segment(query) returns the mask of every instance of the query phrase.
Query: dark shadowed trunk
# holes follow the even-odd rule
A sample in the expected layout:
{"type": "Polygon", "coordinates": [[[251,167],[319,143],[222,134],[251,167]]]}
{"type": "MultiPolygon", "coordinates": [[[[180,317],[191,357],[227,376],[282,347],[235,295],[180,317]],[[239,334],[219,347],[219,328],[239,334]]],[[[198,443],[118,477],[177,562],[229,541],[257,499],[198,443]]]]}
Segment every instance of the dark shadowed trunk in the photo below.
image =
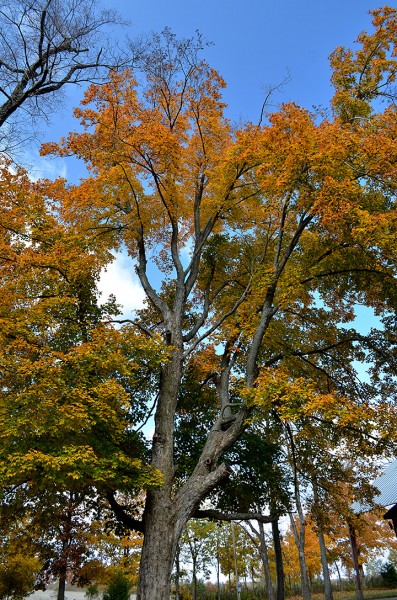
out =
{"type": "Polygon", "coordinates": [[[277,600],[285,600],[285,577],[281,544],[280,533],[278,524],[278,520],[276,517],[272,522],[272,531],[273,543],[275,555],[276,570],[277,582],[277,600]]]}
{"type": "Polygon", "coordinates": [[[349,521],[348,523],[349,537],[352,551],[352,555],[355,574],[356,584],[356,600],[364,600],[362,585],[362,581],[360,571],[360,567],[358,557],[358,551],[356,533],[353,525],[349,521]]]}
{"type": "Polygon", "coordinates": [[[66,577],[67,571],[66,564],[61,567],[59,574],[59,578],[57,596],[57,600],[65,600],[66,577]]]}
{"type": "Polygon", "coordinates": [[[180,548],[179,543],[177,546],[175,562],[175,600],[179,600],[179,592],[180,572],[180,548]]]}

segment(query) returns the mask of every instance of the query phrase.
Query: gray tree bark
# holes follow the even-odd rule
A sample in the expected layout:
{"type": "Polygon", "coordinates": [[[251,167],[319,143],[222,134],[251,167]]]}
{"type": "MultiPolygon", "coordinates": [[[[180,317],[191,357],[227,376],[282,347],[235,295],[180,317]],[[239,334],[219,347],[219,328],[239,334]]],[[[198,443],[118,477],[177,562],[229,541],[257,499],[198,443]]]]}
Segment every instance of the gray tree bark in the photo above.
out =
{"type": "Polygon", "coordinates": [[[259,521],[259,536],[261,548],[261,556],[265,578],[266,588],[267,595],[269,600],[275,600],[275,595],[272,581],[271,577],[269,561],[268,556],[268,552],[263,523],[259,521]]]}
{"type": "Polygon", "coordinates": [[[319,521],[317,524],[321,559],[323,576],[324,584],[324,590],[325,600],[333,600],[333,594],[328,564],[326,547],[325,543],[324,534],[322,527],[322,525],[319,521]]]}
{"type": "Polygon", "coordinates": [[[305,555],[305,519],[302,510],[298,510],[299,528],[299,532],[293,515],[294,514],[289,513],[291,525],[298,551],[299,562],[301,577],[301,587],[303,600],[311,600],[311,595],[310,584],[307,569],[305,555]]]}
{"type": "Polygon", "coordinates": [[[173,422],[181,375],[181,353],[175,350],[168,363],[164,368],[162,373],[159,398],[155,420],[155,431],[153,441],[152,465],[164,474],[161,489],[148,491],[143,521],[145,533],[140,566],[140,575],[137,596],[137,600],[169,600],[170,582],[177,544],[184,526],[208,493],[230,474],[228,467],[219,461],[223,451],[233,443],[244,429],[244,413],[239,414],[227,430],[223,430],[221,417],[213,426],[196,467],[188,480],[175,495],[173,491],[173,481],[175,470],[173,459],[173,422]]]}

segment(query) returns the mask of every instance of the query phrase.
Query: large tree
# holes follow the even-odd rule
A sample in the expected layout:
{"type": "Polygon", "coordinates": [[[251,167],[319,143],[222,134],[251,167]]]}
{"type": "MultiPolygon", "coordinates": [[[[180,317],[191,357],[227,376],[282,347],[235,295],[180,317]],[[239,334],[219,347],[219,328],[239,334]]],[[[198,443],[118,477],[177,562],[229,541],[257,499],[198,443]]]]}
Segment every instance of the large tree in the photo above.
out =
{"type": "MultiPolygon", "coordinates": [[[[106,479],[110,504],[124,522],[144,532],[138,600],[168,600],[171,571],[179,537],[188,519],[198,513],[202,501],[230,476],[230,467],[222,458],[248,428],[256,404],[277,409],[278,398],[272,394],[272,371],[282,363],[289,380],[298,372],[301,378],[313,381],[313,403],[326,401],[343,409],[346,391],[362,416],[371,403],[385,401],[384,393],[393,394],[392,379],[377,377],[381,373],[394,373],[395,321],[389,320],[389,331],[362,336],[350,326],[356,303],[372,306],[381,318],[396,306],[395,278],[397,273],[395,241],[397,211],[395,207],[396,121],[393,86],[396,70],[397,12],[387,8],[374,12],[374,34],[361,34],[358,52],[340,49],[332,56],[336,92],[331,115],[324,119],[292,104],[285,105],[262,126],[233,127],[225,117],[221,94],[224,83],[218,74],[197,56],[201,41],[177,41],[169,31],[155,37],[133,72],[113,74],[107,83],[89,88],[82,107],[76,111],[86,131],[72,134],[58,147],[51,143],[46,150],[81,157],[92,174],[78,186],[65,187],[61,181],[45,192],[62,216],[61,222],[78,223],[90,261],[99,239],[101,251],[124,248],[147,296],[147,306],[130,320],[129,335],[133,328],[148,340],[162,338],[166,359],[159,361],[150,466],[162,475],[161,484],[148,489],[142,522],[137,522],[117,500],[116,492],[129,482],[116,476],[106,479]],[[174,434],[177,415],[200,410],[202,402],[207,404],[202,432],[192,431],[190,447],[197,460],[178,471],[174,434]],[[352,362],[369,354],[374,361],[374,386],[361,386],[352,362]],[[388,101],[384,106],[376,101],[382,96],[388,101]]],[[[346,427],[353,424],[351,405],[344,413],[346,427]]],[[[100,360],[94,375],[100,378],[100,360]]]]}

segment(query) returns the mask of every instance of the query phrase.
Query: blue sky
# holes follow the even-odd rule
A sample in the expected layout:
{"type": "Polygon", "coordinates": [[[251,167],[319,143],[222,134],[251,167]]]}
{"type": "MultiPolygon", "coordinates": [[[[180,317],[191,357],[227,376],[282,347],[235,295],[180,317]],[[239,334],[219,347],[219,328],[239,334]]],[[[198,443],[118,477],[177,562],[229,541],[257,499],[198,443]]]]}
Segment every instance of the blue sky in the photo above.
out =
{"type": "Polygon", "coordinates": [[[361,30],[370,26],[368,11],[384,4],[363,0],[247,0],[238,2],[234,0],[203,0],[199,3],[192,0],[153,0],[145,6],[124,0],[115,0],[113,6],[125,18],[129,19],[131,35],[162,29],[168,25],[178,36],[191,36],[197,28],[213,45],[204,52],[209,63],[221,72],[228,85],[226,96],[232,118],[257,121],[267,85],[279,84],[289,71],[291,82],[285,86],[283,94],[277,96],[277,101],[294,101],[307,108],[328,102],[330,95],[328,56],[337,45],[351,45],[361,30]]]}
{"type": "MultiPolygon", "coordinates": [[[[154,31],[160,31],[167,26],[180,37],[191,37],[197,29],[212,45],[205,49],[204,56],[208,62],[220,72],[227,84],[225,99],[229,106],[228,115],[235,121],[257,121],[269,86],[278,85],[289,73],[290,80],[284,87],[283,92],[273,96],[273,103],[293,101],[309,109],[313,106],[327,105],[332,94],[328,56],[337,45],[351,46],[361,30],[370,28],[371,18],[367,11],[384,5],[365,0],[278,0],[247,0],[240,2],[233,0],[201,0],[200,4],[195,0],[155,0],[145,3],[128,0],[102,0],[103,8],[114,8],[122,18],[129,21],[129,26],[116,28],[113,34],[121,39],[128,34],[132,39],[154,31]]],[[[54,118],[52,127],[42,132],[52,138],[67,134],[68,130],[76,125],[70,117],[72,107],[77,104],[82,95],[82,90],[78,88],[72,91],[62,113],[62,119],[54,118]]]]}

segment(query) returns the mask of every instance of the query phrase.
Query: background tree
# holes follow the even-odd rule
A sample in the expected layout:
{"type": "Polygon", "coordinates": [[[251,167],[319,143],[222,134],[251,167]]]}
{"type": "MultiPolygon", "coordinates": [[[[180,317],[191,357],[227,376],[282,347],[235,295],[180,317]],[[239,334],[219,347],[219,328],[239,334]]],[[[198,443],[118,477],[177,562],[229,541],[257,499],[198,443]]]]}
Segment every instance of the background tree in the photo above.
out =
{"type": "MultiPolygon", "coordinates": [[[[271,568],[269,558],[268,545],[268,541],[266,537],[264,526],[262,522],[258,522],[257,527],[250,521],[245,524],[241,523],[240,525],[244,528],[247,534],[256,546],[258,550],[262,563],[266,589],[266,593],[269,599],[270,600],[274,600],[275,598],[274,586],[273,585],[271,568]]],[[[252,580],[254,583],[254,577],[252,572],[252,580]]]]}
{"type": "Polygon", "coordinates": [[[180,543],[181,547],[181,556],[184,564],[191,563],[192,581],[192,594],[193,600],[197,600],[198,596],[197,579],[199,573],[203,574],[207,580],[210,576],[210,566],[213,565],[214,554],[213,541],[212,535],[215,529],[215,524],[204,520],[190,520],[183,532],[180,543]]]}
{"type": "Polygon", "coordinates": [[[32,130],[32,124],[38,119],[48,120],[59,102],[61,89],[68,84],[78,84],[102,79],[109,68],[116,65],[118,60],[106,40],[106,26],[117,21],[115,11],[98,10],[96,2],[92,0],[40,0],[36,3],[25,0],[0,3],[0,112],[1,142],[2,150],[10,150],[20,137],[31,136],[37,129],[32,130]],[[7,121],[7,128],[2,127],[7,121]]]}
{"type": "Polygon", "coordinates": [[[43,554],[37,529],[29,520],[28,517],[10,518],[5,522],[3,513],[1,519],[0,558],[0,598],[4,599],[12,597],[23,598],[32,590],[40,575],[43,565],[43,554]]]}
{"type": "MultiPolygon", "coordinates": [[[[289,583],[290,589],[301,588],[301,560],[299,556],[299,551],[298,546],[295,541],[295,536],[291,525],[283,538],[283,552],[284,556],[286,573],[289,583]]],[[[305,563],[309,581],[309,585],[311,585],[316,576],[320,575],[321,571],[321,561],[317,535],[311,523],[307,523],[305,534],[305,563]]]]}
{"type": "MultiPolygon", "coordinates": [[[[364,565],[374,558],[378,557],[380,549],[395,548],[396,544],[395,537],[385,521],[382,518],[381,511],[374,510],[354,517],[353,524],[356,531],[360,569],[364,572],[364,565]]],[[[353,565],[347,525],[337,518],[333,524],[334,530],[329,534],[331,552],[338,554],[344,567],[351,571],[353,569],[353,565]]]]}
{"type": "MultiPolygon", "coordinates": [[[[102,322],[117,310],[113,302],[98,306],[96,284],[102,264],[106,263],[106,257],[99,245],[93,250],[76,228],[58,213],[55,203],[49,208],[44,190],[31,183],[22,170],[13,176],[6,164],[2,169],[3,181],[3,200],[0,219],[4,235],[1,242],[1,272],[0,293],[2,301],[0,335],[0,366],[2,377],[0,416],[1,441],[0,450],[0,477],[4,486],[34,481],[36,492],[40,485],[46,490],[51,484],[58,490],[79,491],[102,485],[105,489],[112,472],[131,481],[127,471],[155,472],[145,466],[145,448],[142,435],[134,431],[132,425],[142,409],[139,399],[137,372],[141,369],[132,359],[128,338],[102,322]]],[[[141,339],[140,350],[136,347],[144,362],[149,358],[147,340],[141,339]]],[[[147,362],[147,372],[140,371],[148,384],[153,371],[147,362]]],[[[130,341],[135,345],[139,338],[131,334],[130,341]]],[[[148,386],[141,400],[145,404],[148,386]]]]}
{"type": "MultiPolygon", "coordinates": [[[[50,575],[57,575],[60,583],[58,598],[63,598],[67,572],[79,579],[81,569],[89,559],[88,538],[92,507],[113,488],[136,491],[136,486],[129,487],[132,473],[157,477],[147,465],[147,453],[143,436],[135,431],[133,423],[142,413],[155,369],[147,363],[142,371],[133,358],[126,336],[121,347],[113,336],[117,332],[101,322],[117,309],[113,302],[100,306],[97,300],[96,283],[105,255],[98,246],[95,253],[73,226],[55,215],[55,204],[50,208],[43,188],[31,182],[22,168],[13,174],[6,162],[2,167],[3,199],[0,220],[4,235],[1,242],[1,274],[0,293],[2,300],[0,335],[0,366],[2,381],[0,416],[0,472],[2,512],[10,515],[17,506],[18,519],[28,518],[34,530],[39,529],[42,540],[32,557],[41,559],[42,582],[50,575]],[[138,369],[146,381],[140,404],[138,388],[138,369]],[[125,478],[126,486],[111,483],[112,476],[125,478]]],[[[138,352],[146,363],[149,346],[145,339],[138,352]]]]}

